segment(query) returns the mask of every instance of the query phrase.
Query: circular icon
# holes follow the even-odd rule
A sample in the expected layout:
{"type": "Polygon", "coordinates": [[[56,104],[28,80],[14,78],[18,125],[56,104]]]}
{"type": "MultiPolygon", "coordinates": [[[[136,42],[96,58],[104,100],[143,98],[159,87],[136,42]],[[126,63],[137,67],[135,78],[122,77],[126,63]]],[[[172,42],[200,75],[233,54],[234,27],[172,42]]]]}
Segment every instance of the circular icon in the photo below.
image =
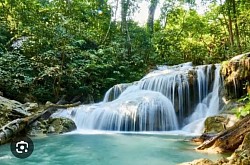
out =
{"type": "Polygon", "coordinates": [[[14,138],[11,143],[10,146],[11,151],[14,156],[18,158],[23,159],[29,157],[32,153],[34,149],[34,145],[31,139],[27,137],[17,137],[19,138],[14,138]]]}

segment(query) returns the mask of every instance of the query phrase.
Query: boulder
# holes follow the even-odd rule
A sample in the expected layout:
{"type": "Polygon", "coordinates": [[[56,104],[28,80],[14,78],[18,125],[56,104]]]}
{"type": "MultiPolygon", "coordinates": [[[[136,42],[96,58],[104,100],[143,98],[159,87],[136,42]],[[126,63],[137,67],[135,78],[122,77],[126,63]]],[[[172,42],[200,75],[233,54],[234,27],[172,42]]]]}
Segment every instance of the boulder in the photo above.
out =
{"type": "Polygon", "coordinates": [[[231,127],[239,120],[235,115],[229,114],[219,114],[221,115],[213,116],[209,117],[205,120],[204,133],[213,134],[219,133],[230,127],[231,127]]]}
{"type": "Polygon", "coordinates": [[[30,116],[30,113],[26,110],[24,105],[19,102],[12,100],[10,100],[1,96],[0,97],[0,127],[1,127],[7,123],[17,118],[21,118],[25,117],[30,116]]]}
{"type": "Polygon", "coordinates": [[[43,121],[37,121],[39,120],[35,121],[31,126],[30,129],[29,129],[27,134],[31,136],[42,136],[46,135],[47,131],[47,127],[45,126],[47,126],[47,122],[43,121]]]}
{"type": "Polygon", "coordinates": [[[229,161],[229,164],[245,165],[249,165],[250,163],[250,131],[244,138],[243,142],[242,143],[235,151],[232,155],[229,161]]]}
{"type": "Polygon", "coordinates": [[[28,102],[24,104],[25,108],[26,111],[30,112],[34,112],[38,110],[39,108],[38,104],[36,103],[28,102]]]}
{"type": "Polygon", "coordinates": [[[48,133],[64,133],[72,131],[76,129],[76,125],[75,124],[71,119],[65,118],[50,118],[48,124],[49,122],[49,126],[47,132],[48,133]]]}
{"type": "Polygon", "coordinates": [[[31,128],[28,133],[29,135],[34,136],[39,136],[49,134],[59,134],[68,132],[72,131],[76,129],[76,127],[75,123],[71,119],[65,118],[50,118],[47,120],[42,120],[34,122],[31,126],[31,128]]]}
{"type": "Polygon", "coordinates": [[[180,165],[215,165],[215,163],[212,163],[214,162],[208,159],[198,159],[196,160],[195,160],[191,162],[187,162],[179,164],[180,165]]]}
{"type": "Polygon", "coordinates": [[[249,84],[250,76],[250,71],[249,73],[250,67],[250,53],[246,53],[235,57],[228,61],[223,62],[221,68],[221,74],[223,75],[224,81],[224,85],[225,89],[224,93],[228,100],[229,99],[237,99],[244,95],[250,91],[250,82],[249,84]]]}
{"type": "Polygon", "coordinates": [[[226,117],[220,116],[210,116],[212,117],[208,117],[205,121],[205,124],[204,133],[212,133],[212,134],[221,132],[225,130],[226,128],[226,124],[228,123],[228,119],[226,117]]]}

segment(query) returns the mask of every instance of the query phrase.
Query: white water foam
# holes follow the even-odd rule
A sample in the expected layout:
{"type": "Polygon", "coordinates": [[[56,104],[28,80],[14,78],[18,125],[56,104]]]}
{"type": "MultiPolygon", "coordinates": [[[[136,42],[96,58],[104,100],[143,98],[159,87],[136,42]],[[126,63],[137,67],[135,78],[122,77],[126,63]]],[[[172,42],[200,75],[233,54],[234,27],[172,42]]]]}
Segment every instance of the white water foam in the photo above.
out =
{"type": "Polygon", "coordinates": [[[166,131],[177,130],[183,127],[182,131],[196,134],[202,132],[203,127],[203,123],[206,117],[217,114],[219,111],[219,88],[221,84],[220,77],[220,65],[206,65],[194,67],[189,63],[179,65],[170,67],[166,66],[161,66],[156,70],[148,74],[138,82],[128,84],[116,85],[109,90],[106,94],[103,102],[88,105],[84,105],[59,112],[53,116],[63,116],[71,118],[75,121],[78,129],[85,130],[100,130],[123,131],[166,131]]]}
{"type": "Polygon", "coordinates": [[[204,123],[206,118],[210,116],[212,116],[218,114],[220,109],[219,108],[219,90],[221,82],[220,73],[220,67],[218,66],[215,71],[215,79],[213,84],[213,88],[212,92],[207,95],[202,101],[203,102],[198,103],[198,104],[194,112],[193,113],[188,119],[189,124],[188,124],[181,129],[188,132],[197,133],[201,133],[204,127],[204,123]]]}

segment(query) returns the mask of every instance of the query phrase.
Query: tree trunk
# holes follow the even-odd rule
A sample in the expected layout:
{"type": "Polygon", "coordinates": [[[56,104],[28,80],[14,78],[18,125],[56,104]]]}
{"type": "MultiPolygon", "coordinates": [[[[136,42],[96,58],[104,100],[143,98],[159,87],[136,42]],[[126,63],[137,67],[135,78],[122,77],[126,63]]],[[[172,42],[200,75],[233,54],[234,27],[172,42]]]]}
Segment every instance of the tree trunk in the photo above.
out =
{"type": "Polygon", "coordinates": [[[227,3],[228,12],[227,10],[228,14],[227,12],[228,16],[228,22],[229,32],[229,36],[231,47],[232,50],[234,46],[234,40],[233,29],[232,22],[231,9],[231,5],[230,0],[227,0],[226,4],[227,3]]]}
{"type": "Polygon", "coordinates": [[[242,142],[246,134],[250,132],[250,115],[244,118],[236,123],[235,125],[224,131],[210,138],[197,147],[198,150],[203,150],[209,148],[213,148],[219,149],[216,151],[222,152],[233,151],[239,147],[239,146],[242,142]]]}
{"type": "Polygon", "coordinates": [[[127,17],[128,7],[128,3],[126,3],[130,0],[121,0],[121,30],[124,35],[126,32],[127,17]]]}
{"type": "Polygon", "coordinates": [[[128,11],[130,0],[122,0],[121,3],[121,31],[123,35],[125,38],[125,48],[127,51],[125,55],[126,55],[130,56],[131,52],[131,42],[128,28],[128,24],[127,19],[128,11]]]}
{"type": "Polygon", "coordinates": [[[154,17],[156,9],[158,2],[158,0],[151,0],[149,9],[149,13],[147,21],[147,28],[148,32],[152,35],[154,31],[154,17]]]}
{"type": "MultiPolygon", "coordinates": [[[[80,105],[80,102],[76,102],[78,103],[62,105],[52,104],[53,103],[45,105],[44,110],[43,112],[34,115],[29,117],[18,119],[12,121],[3,126],[0,130],[0,144],[4,144],[8,142],[26,128],[40,118],[47,119],[59,108],[67,108],[76,106],[80,105]]],[[[59,101],[58,103],[60,103],[59,101]]]]}
{"type": "Polygon", "coordinates": [[[235,28],[235,36],[237,41],[237,45],[240,52],[241,54],[242,52],[242,50],[240,40],[240,36],[239,32],[237,19],[236,6],[235,0],[232,0],[233,11],[233,15],[235,28]]]}

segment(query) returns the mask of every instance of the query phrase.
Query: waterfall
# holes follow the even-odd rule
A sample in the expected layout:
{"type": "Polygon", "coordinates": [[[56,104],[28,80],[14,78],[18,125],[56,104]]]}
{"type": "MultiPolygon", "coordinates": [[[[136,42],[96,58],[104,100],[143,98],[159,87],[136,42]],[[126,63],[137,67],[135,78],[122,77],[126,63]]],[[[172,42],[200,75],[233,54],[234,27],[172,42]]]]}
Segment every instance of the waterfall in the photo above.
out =
{"type": "Polygon", "coordinates": [[[220,109],[219,108],[219,99],[220,101],[219,94],[219,89],[221,85],[220,68],[220,67],[221,66],[217,65],[214,75],[215,79],[214,77],[213,87],[212,91],[206,95],[206,97],[200,102],[198,104],[195,109],[195,110],[190,117],[188,117],[188,124],[183,128],[181,129],[190,132],[198,133],[202,132],[203,127],[205,119],[210,116],[218,114],[220,109]]]}
{"type": "Polygon", "coordinates": [[[89,105],[84,105],[80,107],[74,108],[71,115],[74,119],[78,128],[85,129],[111,130],[124,131],[162,131],[173,130],[178,129],[178,124],[175,113],[174,108],[170,100],[158,92],[149,91],[145,90],[141,90],[135,93],[128,93],[121,96],[117,99],[111,102],[106,103],[102,102],[97,104],[89,105]]]}
{"type": "Polygon", "coordinates": [[[132,84],[128,83],[126,84],[119,84],[115,85],[107,91],[104,97],[103,101],[106,102],[111,101],[117,99],[120,94],[129,86],[132,84]]]}
{"type": "Polygon", "coordinates": [[[54,115],[66,116],[75,120],[78,129],[114,130],[119,131],[160,131],[177,130],[181,128],[186,131],[195,132],[191,129],[196,128],[199,132],[202,128],[202,122],[205,117],[217,114],[219,111],[219,88],[221,84],[220,71],[220,65],[211,65],[193,66],[190,62],[173,66],[158,66],[158,68],[148,74],[140,80],[136,82],[127,84],[118,84],[108,90],[102,102],[88,105],[84,105],[67,110],[68,114],[66,115],[64,110],[54,115]]]}

